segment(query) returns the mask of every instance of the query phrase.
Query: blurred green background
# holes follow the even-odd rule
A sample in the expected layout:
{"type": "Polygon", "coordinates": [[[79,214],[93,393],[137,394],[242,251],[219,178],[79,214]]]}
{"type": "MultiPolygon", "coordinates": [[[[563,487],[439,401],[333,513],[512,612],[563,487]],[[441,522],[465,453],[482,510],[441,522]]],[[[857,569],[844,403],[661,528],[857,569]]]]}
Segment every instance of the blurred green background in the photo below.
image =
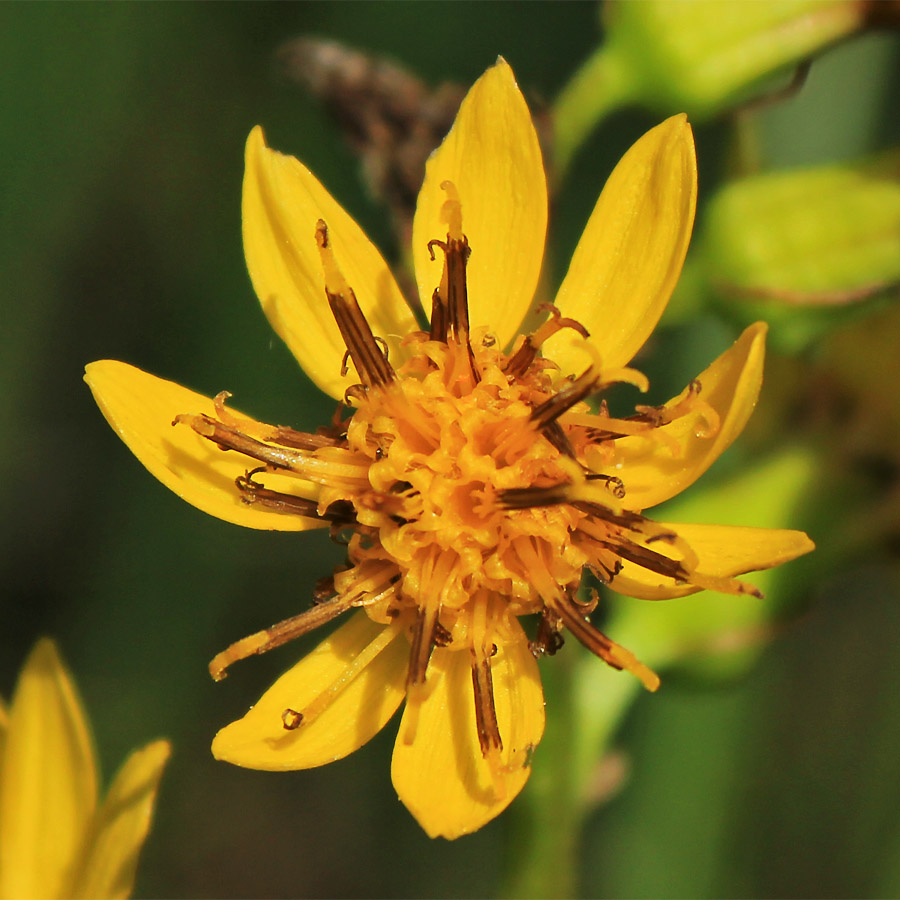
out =
{"type": "MultiPolygon", "coordinates": [[[[163,735],[175,744],[138,878],[137,895],[161,897],[488,896],[520,853],[508,813],[475,835],[452,843],[429,841],[395,798],[389,775],[392,728],[352,757],[319,770],[277,775],[240,770],[212,760],[208,745],[216,729],[241,714],[304,649],[296,644],[240,665],[222,685],[209,680],[205,664],[231,641],[305,608],[314,582],[342,558],[325,534],[257,534],[208,518],[156,484],[107,427],[80,378],[86,361],[119,358],[210,395],[224,389],[257,418],[312,429],[332,412],[270,330],[256,303],[243,263],[239,222],[243,143],[252,125],[263,124],[271,146],[301,157],[393,260],[399,256],[384,208],[365,191],[357,159],[322,106],[277,73],[273,53],[287,38],[317,34],[395,58],[429,82],[471,83],[500,53],[510,61],[533,107],[552,99],[602,34],[595,3],[349,3],[3,4],[0,8],[0,137],[3,167],[0,230],[4,322],[0,335],[3,626],[0,630],[0,694],[8,698],[21,663],[38,635],[55,635],[83,693],[107,778],[131,748],[163,735]]],[[[622,789],[590,818],[584,841],[582,891],[589,897],[897,896],[900,891],[900,683],[896,529],[842,555],[841,503],[892,483],[894,447],[884,447],[878,471],[831,473],[815,484],[816,511],[790,524],[815,532],[824,523],[838,533],[791,584],[804,610],[741,676],[715,681],[673,672],[658,695],[640,697],[616,742],[628,775],[622,789]]],[[[759,116],[760,140],[769,166],[847,159],[898,143],[898,36],[877,33],[837,47],[816,63],[802,92],[759,116]]],[[[638,111],[613,115],[581,150],[554,207],[555,281],[616,158],[659,117],[638,111]]],[[[670,325],[646,365],[660,400],[705,366],[735,335],[729,320],[706,314],[670,325]],[[659,349],[670,336],[679,354],[659,349]]],[[[728,171],[729,125],[719,118],[696,129],[703,202],[728,171]]],[[[796,366],[775,367],[757,415],[775,421],[815,360],[815,348],[796,366]]],[[[874,392],[895,393],[897,384],[879,381],[880,361],[859,344],[874,392]]],[[[761,425],[755,440],[785,438],[761,425]]],[[[818,447],[823,459],[831,455],[826,432],[818,447]]]]}

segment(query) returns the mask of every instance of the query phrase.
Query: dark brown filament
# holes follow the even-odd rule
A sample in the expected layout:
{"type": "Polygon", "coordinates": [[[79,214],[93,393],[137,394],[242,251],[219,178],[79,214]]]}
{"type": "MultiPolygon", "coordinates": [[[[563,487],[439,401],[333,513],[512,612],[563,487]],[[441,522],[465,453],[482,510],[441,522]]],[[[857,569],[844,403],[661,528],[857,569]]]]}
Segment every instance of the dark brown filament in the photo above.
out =
{"type": "Polygon", "coordinates": [[[498,723],[493,688],[490,658],[477,659],[473,651],[473,657],[471,666],[477,731],[482,755],[487,757],[491,749],[502,750],[503,746],[498,723]]]}
{"type": "Polygon", "coordinates": [[[325,447],[338,446],[346,442],[334,437],[320,433],[314,434],[298,431],[286,426],[276,426],[268,439],[273,442],[289,447],[305,450],[316,450],[325,447]]]}
{"type": "Polygon", "coordinates": [[[244,503],[258,505],[271,509],[300,515],[305,517],[334,523],[342,527],[356,523],[356,515],[351,503],[344,501],[338,501],[330,505],[323,513],[319,513],[317,501],[282,492],[272,490],[253,480],[254,475],[267,471],[267,467],[260,467],[235,478],[235,483],[241,494],[244,503]]]}
{"type": "MultiPolygon", "coordinates": [[[[395,379],[394,371],[377,341],[360,307],[353,291],[349,286],[343,291],[334,294],[326,285],[325,292],[332,312],[343,339],[361,379],[366,387],[384,387],[395,379]]],[[[316,229],[316,239],[320,248],[324,250],[330,248],[327,227],[323,220],[319,220],[316,229]]]]}
{"type": "Polygon", "coordinates": [[[436,603],[422,608],[418,609],[412,637],[407,680],[409,686],[420,685],[425,682],[427,668],[436,640],[440,607],[436,603]]]}
{"type": "Polygon", "coordinates": [[[305,461],[303,455],[286,447],[269,445],[247,435],[235,428],[225,424],[205,414],[199,415],[178,415],[172,424],[188,424],[201,436],[209,440],[224,450],[234,450],[277,469],[291,469],[305,461]]]}
{"type": "Polygon", "coordinates": [[[614,660],[612,650],[616,645],[604,634],[593,626],[584,616],[583,611],[578,609],[574,599],[568,596],[560,596],[553,601],[551,608],[558,615],[562,622],[588,650],[612,667],[618,670],[622,670],[622,665],[614,660]]]}
{"type": "Polygon", "coordinates": [[[480,378],[469,339],[469,322],[466,267],[471,251],[466,237],[453,238],[448,234],[446,241],[433,240],[428,243],[429,254],[434,260],[434,246],[439,247],[445,253],[445,263],[441,286],[433,293],[432,308],[431,338],[447,343],[451,340],[466,347],[471,371],[475,383],[479,382],[480,378]]]}
{"type": "Polygon", "coordinates": [[[501,507],[508,510],[552,506],[567,502],[569,485],[565,483],[543,487],[512,488],[500,491],[497,496],[501,507]]]}
{"type": "Polygon", "coordinates": [[[569,409],[586,398],[594,389],[598,378],[591,367],[580,376],[532,411],[530,419],[542,431],[552,422],[569,409]]]}
{"type": "Polygon", "coordinates": [[[235,642],[215,657],[209,664],[209,671],[214,680],[219,681],[226,677],[228,669],[233,663],[253,655],[262,654],[297,638],[325,624],[350,608],[352,597],[339,594],[331,599],[313,606],[301,614],[282,621],[268,628],[235,642]]]}

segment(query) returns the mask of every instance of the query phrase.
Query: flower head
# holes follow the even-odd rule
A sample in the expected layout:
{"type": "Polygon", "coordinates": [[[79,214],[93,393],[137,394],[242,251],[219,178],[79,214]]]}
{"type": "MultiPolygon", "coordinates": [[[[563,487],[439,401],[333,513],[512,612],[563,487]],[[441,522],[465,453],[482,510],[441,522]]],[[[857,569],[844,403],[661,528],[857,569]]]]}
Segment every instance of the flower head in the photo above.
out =
{"type": "Polygon", "coordinates": [[[502,59],[469,91],[450,134],[429,161],[414,220],[413,252],[420,299],[430,314],[427,329],[419,327],[381,256],[351,219],[300,162],[268,149],[258,128],[248,137],[243,202],[244,238],[249,271],[265,313],[311,377],[341,404],[332,422],[312,434],[256,421],[227,407],[225,393],[211,400],[116,361],[89,365],[87,379],[108,420],[152,473],[190,502],[216,516],[251,527],[300,530],[322,526],[350,533],[346,564],[320,585],[312,609],[232,645],[210,664],[216,679],[237,659],[269,649],[355,608],[350,620],[272,686],[245,717],[219,732],[213,754],[239,765],[272,770],[312,767],[345,756],[373,736],[406,700],[391,769],[397,793],[429,834],[453,837],[475,830],[503,810],[527,781],[533,752],[543,734],[544,712],[537,657],[556,652],[568,630],[602,659],[656,689],[658,677],[587,620],[594,603],[578,594],[584,568],[613,589],[654,600],[708,588],[739,595],[755,591],[733,576],[784,561],[812,548],[803,533],[654,523],[642,511],[680,492],[704,472],[740,431],[755,404],[761,380],[765,327],[757,323],[674,400],[621,418],[586,401],[616,381],[646,389],[646,378],[627,365],[657,323],[680,272],[693,222],[697,176],[691,132],[684,116],[673,117],[645,135],[622,159],[600,196],[553,306],[534,311],[536,328],[513,339],[532,302],[540,272],[547,219],[547,190],[539,146],[526,104],[502,59]],[[519,620],[525,615],[538,620],[531,640],[519,620]]]}
{"type": "Polygon", "coordinates": [[[139,852],[148,832],[159,781],[170,751],[167,741],[156,741],[133,753],[119,771],[102,802],[98,804],[98,771],[88,725],[73,684],[53,642],[45,639],[37,643],[23,668],[8,716],[0,703],[0,898],[127,897],[132,891],[139,852]]]}

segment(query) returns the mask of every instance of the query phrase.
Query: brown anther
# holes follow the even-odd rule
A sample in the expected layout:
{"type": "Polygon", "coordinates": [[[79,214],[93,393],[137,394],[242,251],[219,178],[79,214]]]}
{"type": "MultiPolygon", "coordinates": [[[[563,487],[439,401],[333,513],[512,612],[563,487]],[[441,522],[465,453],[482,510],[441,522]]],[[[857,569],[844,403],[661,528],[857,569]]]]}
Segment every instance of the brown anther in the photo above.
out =
{"type": "Polygon", "coordinates": [[[628,510],[614,511],[601,504],[587,501],[574,501],[573,506],[592,517],[624,529],[634,530],[639,532],[645,525],[647,521],[642,515],[628,510]]]}
{"type": "Polygon", "coordinates": [[[319,513],[317,501],[291,494],[272,490],[253,480],[253,476],[267,472],[269,467],[263,466],[246,472],[235,479],[235,485],[241,493],[242,502],[248,505],[259,505],[274,510],[329,522],[345,527],[356,523],[355,512],[351,504],[345,501],[332,503],[324,513],[319,513]]]}
{"type": "Polygon", "coordinates": [[[592,368],[588,368],[584,373],[562,389],[552,397],[533,409],[530,418],[536,427],[542,431],[552,422],[572,407],[583,400],[595,389],[597,382],[597,377],[592,368]]]}
{"type": "Polygon", "coordinates": [[[259,505],[277,511],[290,513],[313,519],[320,518],[316,501],[268,489],[253,480],[253,476],[268,471],[266,465],[246,472],[235,479],[235,484],[241,494],[241,501],[247,505],[259,505]]]}
{"type": "Polygon", "coordinates": [[[551,421],[543,430],[543,435],[548,441],[559,453],[572,459],[576,458],[575,452],[565,432],[557,421],[551,421]]]}
{"type": "Polygon", "coordinates": [[[445,282],[442,280],[441,293],[447,309],[448,338],[453,339],[460,343],[468,343],[469,323],[466,268],[468,259],[471,253],[466,237],[459,239],[449,239],[445,247],[445,282]]]}
{"type": "MultiPolygon", "coordinates": [[[[445,259],[440,286],[433,292],[432,303],[431,339],[447,343],[452,340],[466,347],[472,377],[475,384],[481,380],[469,339],[469,324],[466,267],[471,251],[466,236],[452,226],[445,242],[435,239],[428,242],[427,247],[431,260],[435,258],[434,247],[439,247],[444,253],[445,259]]],[[[458,200],[454,186],[446,182],[442,186],[452,196],[447,205],[454,209],[450,217],[454,223],[460,214],[458,200]]]]}
{"type": "Polygon", "coordinates": [[[435,644],[440,609],[437,603],[418,609],[412,634],[407,681],[408,686],[420,685],[425,682],[428,663],[435,644]]]}
{"type": "Polygon", "coordinates": [[[239,640],[214,657],[209,666],[210,674],[215,681],[219,681],[226,677],[228,668],[234,663],[250,656],[264,653],[299,637],[330,621],[350,608],[349,598],[339,595],[329,600],[318,604],[298,615],[282,621],[268,628],[239,640]]]}
{"type": "Polygon", "coordinates": [[[737,595],[750,595],[762,600],[763,594],[754,585],[741,581],[734,577],[709,575],[697,570],[698,562],[696,553],[678,533],[661,531],[648,534],[639,529],[631,529],[631,537],[624,533],[610,535],[608,540],[598,539],[596,543],[607,548],[611,552],[625,560],[670,579],[680,585],[689,585],[696,589],[706,589],[737,595]],[[681,558],[673,558],[646,546],[654,543],[664,543],[682,554],[681,558]]]}
{"type": "MultiPolygon", "coordinates": [[[[449,325],[447,314],[447,307],[441,295],[439,288],[436,288],[432,295],[432,306],[429,338],[446,343],[448,335],[449,325]]],[[[429,251],[432,247],[429,243],[429,251]]]]}
{"type": "Polygon", "coordinates": [[[187,424],[199,435],[209,440],[223,450],[234,450],[277,469],[290,469],[303,461],[303,456],[294,450],[283,447],[271,446],[207,415],[178,415],[172,425],[187,424]]]}
{"type": "MultiPolygon", "coordinates": [[[[430,320],[430,339],[446,343],[449,336],[449,328],[448,309],[446,299],[446,262],[442,279],[442,284],[434,289],[432,296],[432,308],[430,320]]],[[[438,239],[433,239],[425,246],[432,261],[436,259],[434,248],[438,246],[445,254],[449,251],[447,243],[438,239]]]]}
{"type": "Polygon", "coordinates": [[[306,450],[315,450],[325,447],[339,446],[342,442],[337,436],[325,433],[325,429],[320,429],[314,434],[299,431],[286,426],[278,426],[265,438],[269,441],[292,448],[306,450]]]}
{"type": "Polygon", "coordinates": [[[482,756],[487,757],[491,750],[502,750],[503,746],[498,723],[493,690],[490,658],[478,659],[473,651],[473,657],[471,667],[477,732],[482,756]]]}
{"type": "Polygon", "coordinates": [[[466,271],[466,267],[470,252],[467,240],[464,235],[461,239],[449,239],[445,253],[445,260],[447,276],[447,293],[446,298],[449,332],[449,336],[456,339],[459,343],[468,342],[469,326],[466,271]]]}
{"type": "Polygon", "coordinates": [[[497,496],[500,508],[508,510],[537,508],[558,505],[568,502],[569,483],[562,483],[543,487],[514,488],[498,491],[497,496]]]}
{"type": "Polygon", "coordinates": [[[569,598],[564,601],[559,601],[553,608],[558,612],[561,621],[587,649],[616,669],[620,671],[623,667],[618,661],[614,660],[609,652],[613,643],[608,637],[588,622],[579,610],[574,607],[569,598]]]}
{"type": "Polygon", "coordinates": [[[384,387],[394,380],[394,372],[380,348],[350,286],[346,281],[338,266],[331,247],[326,223],[319,219],[316,228],[316,239],[322,260],[325,277],[325,293],[344,342],[362,381],[368,387],[384,387]]]}
{"type": "Polygon", "coordinates": [[[590,623],[584,616],[583,610],[574,603],[571,596],[562,595],[552,599],[552,610],[559,615],[563,623],[585,647],[613,668],[620,670],[626,669],[639,678],[648,690],[655,690],[659,685],[659,678],[649,669],[637,660],[632,653],[614,642],[590,623]]]}
{"type": "Polygon", "coordinates": [[[662,554],[627,540],[616,540],[608,545],[624,560],[631,562],[647,570],[671,578],[678,583],[690,583],[690,574],[680,562],[662,554]]]}
{"type": "Polygon", "coordinates": [[[286,708],[282,713],[282,721],[284,729],[290,731],[296,730],[303,723],[303,714],[291,708],[286,708]]]}
{"type": "Polygon", "coordinates": [[[516,351],[507,361],[504,367],[504,373],[510,378],[521,378],[528,370],[534,361],[537,355],[537,348],[534,344],[531,335],[526,335],[524,339],[516,351]]]}

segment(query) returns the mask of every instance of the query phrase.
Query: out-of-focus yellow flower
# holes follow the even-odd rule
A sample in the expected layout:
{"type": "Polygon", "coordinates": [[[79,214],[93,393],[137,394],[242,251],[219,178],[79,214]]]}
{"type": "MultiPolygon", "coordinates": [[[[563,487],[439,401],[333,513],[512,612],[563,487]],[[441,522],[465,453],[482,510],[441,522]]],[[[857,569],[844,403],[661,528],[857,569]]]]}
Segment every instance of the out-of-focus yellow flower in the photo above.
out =
{"type": "Polygon", "coordinates": [[[168,741],[156,741],[133,753],[116,775],[102,803],[98,803],[98,773],[89,728],[73,683],[52,640],[39,640],[23,668],[8,715],[0,703],[0,898],[127,898],[133,887],[139,852],[148,832],[159,781],[170,752],[168,741]]]}
{"type": "Polygon", "coordinates": [[[236,643],[213,660],[210,671],[219,679],[234,660],[260,653],[356,607],[353,618],[274,684],[244,718],[221,730],[212,745],[215,756],[243,766],[274,770],[312,767],[345,756],[375,735],[406,699],[391,772],[399,796],[430,835],[452,837],[473,831],[502,811],[525,784],[545,720],[537,657],[557,650],[565,628],[611,666],[632,672],[653,691],[657,676],[588,621],[594,603],[578,597],[584,567],[613,589],[654,600],[708,588],[740,595],[755,591],[734,575],[774,565],[812,549],[802,532],[654,523],[642,511],[678,493],[700,476],[741,431],[755,403],[762,375],[765,326],[756,324],[671,402],[621,418],[584,401],[616,381],[646,389],[646,377],[626,366],[657,323],[680,272],[696,208],[696,172],[692,133],[684,116],[673,117],[643,136],[617,165],[595,207],[557,297],[537,331],[515,337],[533,297],[541,266],[547,218],[546,178],[532,120],[508,65],[501,60],[472,87],[447,138],[429,161],[414,220],[413,253],[421,303],[431,310],[429,330],[420,331],[385,263],[360,229],[299,161],[268,149],[258,128],[248,137],[243,202],[244,244],[251,278],[268,318],[313,379],[344,406],[332,422],[313,435],[257,422],[225,406],[226,393],[212,400],[117,361],[89,365],[86,378],[109,422],[154,475],[198,508],[248,527],[290,530],[324,527],[352,531],[347,564],[325,583],[310,611],[236,643]],[[536,636],[530,642],[518,617],[537,614],[536,636]]]}

